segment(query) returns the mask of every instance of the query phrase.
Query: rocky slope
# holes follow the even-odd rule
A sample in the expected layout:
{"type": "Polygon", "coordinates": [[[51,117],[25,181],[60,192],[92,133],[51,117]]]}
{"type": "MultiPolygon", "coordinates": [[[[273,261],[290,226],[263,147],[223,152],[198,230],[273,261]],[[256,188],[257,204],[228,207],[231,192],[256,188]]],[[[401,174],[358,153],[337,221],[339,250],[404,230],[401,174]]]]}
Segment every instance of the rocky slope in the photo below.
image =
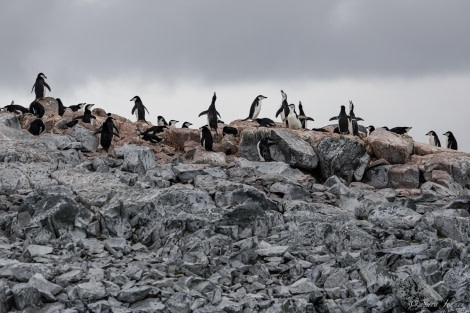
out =
{"type": "Polygon", "coordinates": [[[93,133],[106,118],[104,111],[93,110],[97,118],[94,125],[79,124],[69,129],[62,125],[73,117],[69,111],[62,119],[50,110],[45,117],[47,132],[35,138],[23,129],[32,117],[26,115],[20,119],[9,113],[0,113],[0,312],[343,312],[470,312],[470,272],[468,250],[470,239],[469,205],[470,201],[470,155],[432,147],[379,130],[366,139],[310,131],[256,128],[249,122],[233,121],[240,132],[240,137],[225,136],[214,145],[215,153],[199,149],[197,130],[170,129],[163,135],[164,143],[155,145],[141,140],[137,134],[149,126],[115,117],[122,139],[114,141],[109,155],[99,148],[97,137],[93,133]],[[276,142],[271,151],[275,162],[259,162],[255,143],[265,136],[276,142]]]}

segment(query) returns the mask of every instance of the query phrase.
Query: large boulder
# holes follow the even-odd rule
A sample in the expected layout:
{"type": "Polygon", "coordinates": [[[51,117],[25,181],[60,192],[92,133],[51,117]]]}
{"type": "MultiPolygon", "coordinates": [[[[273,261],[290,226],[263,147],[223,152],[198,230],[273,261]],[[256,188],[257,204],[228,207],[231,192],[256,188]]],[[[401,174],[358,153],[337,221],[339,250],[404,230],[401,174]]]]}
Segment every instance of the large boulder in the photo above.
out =
{"type": "Polygon", "coordinates": [[[152,149],[146,147],[135,145],[127,145],[115,148],[115,153],[118,158],[125,159],[120,169],[127,172],[143,174],[148,170],[156,167],[157,164],[155,159],[155,155],[152,149]]]}
{"type": "Polygon", "coordinates": [[[370,158],[364,146],[355,140],[344,136],[336,137],[335,135],[330,137],[325,137],[319,140],[315,147],[315,149],[320,161],[320,168],[323,178],[325,179],[334,175],[342,178],[349,183],[353,180],[359,181],[362,180],[363,175],[370,158]]]}
{"type": "Polygon", "coordinates": [[[261,129],[247,128],[242,131],[240,143],[240,157],[253,161],[259,161],[257,146],[258,142],[264,138],[270,138],[275,144],[270,147],[272,157],[275,161],[284,162],[293,167],[309,171],[314,170],[318,164],[318,157],[310,144],[303,140],[297,133],[297,131],[285,129],[261,129]]]}
{"type": "Polygon", "coordinates": [[[377,159],[381,159],[382,158],[392,164],[403,164],[407,163],[410,159],[413,151],[413,140],[409,137],[398,135],[380,128],[373,131],[367,139],[368,143],[377,159]]]}
{"type": "Polygon", "coordinates": [[[68,135],[72,137],[77,141],[82,143],[82,151],[87,152],[93,152],[97,150],[98,146],[98,139],[94,134],[94,132],[87,129],[82,126],[77,124],[69,130],[67,132],[68,135]]]}
{"type": "Polygon", "coordinates": [[[470,154],[466,153],[456,153],[447,151],[422,157],[417,160],[420,169],[426,181],[433,181],[433,172],[438,171],[445,171],[451,175],[454,180],[464,188],[470,188],[470,154]]]}

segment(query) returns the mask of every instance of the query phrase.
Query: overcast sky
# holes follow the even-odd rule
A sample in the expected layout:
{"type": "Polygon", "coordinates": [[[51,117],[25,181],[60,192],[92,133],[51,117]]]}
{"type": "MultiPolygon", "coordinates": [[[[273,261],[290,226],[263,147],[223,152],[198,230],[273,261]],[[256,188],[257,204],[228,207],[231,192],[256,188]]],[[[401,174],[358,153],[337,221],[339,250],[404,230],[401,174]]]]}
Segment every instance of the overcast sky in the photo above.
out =
{"type": "Polygon", "coordinates": [[[281,102],[280,88],[287,92],[289,104],[302,102],[307,115],[315,119],[308,127],[321,127],[330,123],[327,119],[339,113],[339,107],[353,100],[356,114],[364,119],[363,126],[413,126],[410,134],[416,141],[428,142],[425,133],[432,129],[440,135],[441,142],[445,143],[444,131],[452,130],[457,139],[460,150],[470,152],[470,142],[466,128],[470,103],[470,1],[399,0],[389,1],[359,0],[329,1],[283,1],[277,0],[225,1],[221,0],[169,1],[71,0],[30,1],[2,1],[0,8],[0,40],[2,49],[0,63],[0,106],[8,105],[11,101],[27,106],[34,99],[31,89],[38,73],[43,71],[53,91],[47,95],[61,98],[65,105],[87,102],[133,120],[131,98],[138,94],[151,114],[146,118],[155,124],[158,115],[162,115],[168,120],[191,121],[196,129],[207,121],[197,115],[209,106],[213,92],[217,91],[216,107],[225,122],[247,117],[251,103],[258,94],[266,95],[260,116],[273,118],[281,102]]]}

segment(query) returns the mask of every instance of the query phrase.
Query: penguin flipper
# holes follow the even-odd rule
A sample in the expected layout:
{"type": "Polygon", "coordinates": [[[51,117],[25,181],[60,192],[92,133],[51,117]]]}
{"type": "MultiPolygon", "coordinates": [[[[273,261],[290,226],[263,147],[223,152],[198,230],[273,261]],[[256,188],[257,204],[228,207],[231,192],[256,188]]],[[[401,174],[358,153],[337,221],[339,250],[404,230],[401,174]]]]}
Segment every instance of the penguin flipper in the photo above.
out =
{"type": "Polygon", "coordinates": [[[134,107],[132,109],[131,114],[133,115],[135,111],[137,108],[137,107],[135,104],[134,107]]]}
{"type": "Polygon", "coordinates": [[[35,82],[32,88],[31,93],[32,93],[35,88],[36,84],[35,82]]]}
{"type": "Polygon", "coordinates": [[[283,111],[283,107],[281,105],[281,109],[280,107],[276,113],[275,117],[277,118],[279,114],[283,111]]]}
{"type": "Polygon", "coordinates": [[[357,121],[365,121],[360,117],[355,117],[354,119],[357,121]]]}
{"type": "Polygon", "coordinates": [[[51,91],[51,89],[49,85],[45,82],[44,81],[44,85],[49,89],[47,90],[51,91]]]}
{"type": "Polygon", "coordinates": [[[208,113],[208,110],[202,112],[197,116],[199,117],[208,113]]]}
{"type": "Polygon", "coordinates": [[[113,128],[115,129],[118,134],[119,132],[119,131],[117,127],[113,124],[113,128]]]}
{"type": "Polygon", "coordinates": [[[117,136],[119,138],[121,137],[117,134],[113,132],[113,135],[117,136]]]}
{"type": "Polygon", "coordinates": [[[145,110],[146,110],[148,114],[150,114],[146,107],[144,106],[143,106],[145,110]]]}
{"type": "Polygon", "coordinates": [[[338,120],[338,116],[337,116],[330,118],[329,121],[336,120],[338,120]]]}

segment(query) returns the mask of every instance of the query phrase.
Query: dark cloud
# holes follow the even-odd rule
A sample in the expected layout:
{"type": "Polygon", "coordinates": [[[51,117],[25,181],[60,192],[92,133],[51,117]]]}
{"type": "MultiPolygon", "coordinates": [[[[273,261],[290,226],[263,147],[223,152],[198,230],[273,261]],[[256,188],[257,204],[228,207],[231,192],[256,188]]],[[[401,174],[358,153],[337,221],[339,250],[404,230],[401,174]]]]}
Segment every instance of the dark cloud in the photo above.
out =
{"type": "Polygon", "coordinates": [[[297,1],[293,3],[277,0],[225,2],[213,0],[197,1],[50,1],[11,1],[2,3],[0,39],[3,47],[1,85],[32,84],[36,73],[42,71],[64,88],[72,82],[83,82],[91,78],[106,79],[132,75],[171,82],[182,77],[197,77],[209,82],[235,82],[347,78],[362,77],[413,77],[446,73],[464,73],[470,70],[470,42],[466,33],[470,26],[470,1],[395,1],[391,2],[363,1],[297,1]]]}

